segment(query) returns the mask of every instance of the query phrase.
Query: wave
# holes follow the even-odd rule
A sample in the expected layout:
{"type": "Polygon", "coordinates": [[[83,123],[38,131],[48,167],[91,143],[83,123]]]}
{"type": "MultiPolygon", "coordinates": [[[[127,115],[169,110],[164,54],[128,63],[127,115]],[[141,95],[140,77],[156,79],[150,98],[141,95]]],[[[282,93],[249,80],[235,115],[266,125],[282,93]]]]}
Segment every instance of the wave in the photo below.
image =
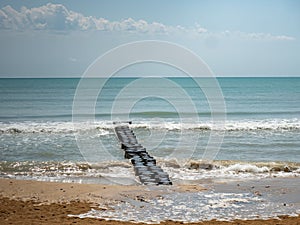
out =
{"type": "Polygon", "coordinates": [[[199,180],[210,179],[214,180],[223,179],[257,179],[271,177],[300,177],[300,163],[284,162],[254,162],[236,161],[224,160],[209,162],[210,163],[200,160],[190,160],[183,164],[179,162],[175,159],[172,160],[165,160],[159,161],[164,168],[166,172],[168,172],[172,178],[182,181],[193,180],[199,180]]]}
{"type": "MultiPolygon", "coordinates": [[[[219,161],[207,162],[199,160],[190,160],[184,163],[174,159],[161,159],[157,158],[157,164],[163,168],[170,176],[173,181],[179,183],[189,181],[213,179],[213,180],[224,179],[232,180],[241,179],[261,179],[269,177],[300,177],[300,163],[282,162],[255,162],[233,161],[219,161]]],[[[81,180],[94,178],[96,183],[102,178],[112,178],[116,179],[121,178],[126,178],[131,180],[135,180],[135,178],[131,163],[125,159],[120,161],[114,161],[94,163],[90,164],[85,162],[36,162],[32,161],[18,162],[8,162],[4,161],[0,162],[0,177],[21,178],[25,179],[29,177],[33,179],[51,179],[56,178],[57,181],[67,181],[74,182],[74,180],[81,180]]]]}
{"type": "Polygon", "coordinates": [[[96,124],[81,122],[83,123],[63,122],[20,122],[6,123],[0,122],[0,134],[9,134],[32,133],[72,133],[82,131],[97,130],[99,131],[101,135],[105,135],[109,133],[107,130],[113,128],[111,123],[94,123],[96,124]]]}
{"type": "MultiPolygon", "coordinates": [[[[300,131],[300,119],[279,119],[257,120],[227,120],[223,126],[207,121],[199,122],[183,122],[165,121],[161,119],[159,120],[145,120],[133,121],[132,128],[135,129],[146,129],[179,130],[192,130],[209,131],[213,130],[226,131],[289,131],[300,131]]],[[[98,130],[102,136],[111,133],[108,132],[114,128],[112,121],[95,121],[94,123],[80,122],[36,122],[28,121],[26,122],[0,122],[0,134],[40,133],[70,133],[93,130],[98,130]]]]}
{"type": "Polygon", "coordinates": [[[210,122],[194,122],[196,123],[190,122],[186,123],[170,122],[166,122],[158,123],[154,121],[153,123],[146,123],[142,122],[138,123],[135,123],[131,126],[134,128],[148,128],[155,129],[178,130],[199,130],[208,131],[212,130],[229,131],[253,131],[266,130],[274,131],[278,130],[282,131],[287,130],[300,130],[300,119],[271,119],[269,120],[227,120],[224,125],[223,125],[217,121],[216,123],[210,122]]]}

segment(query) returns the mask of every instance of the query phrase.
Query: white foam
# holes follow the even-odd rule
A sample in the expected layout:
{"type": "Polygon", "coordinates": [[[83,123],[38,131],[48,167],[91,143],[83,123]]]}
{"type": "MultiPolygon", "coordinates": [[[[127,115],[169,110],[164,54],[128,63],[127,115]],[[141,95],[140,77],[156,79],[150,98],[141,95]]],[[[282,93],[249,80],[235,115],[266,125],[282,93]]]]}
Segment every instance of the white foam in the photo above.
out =
{"type": "Polygon", "coordinates": [[[300,129],[300,120],[296,118],[292,119],[277,119],[255,120],[226,120],[225,126],[221,126],[216,123],[212,123],[211,121],[189,122],[185,123],[181,123],[170,121],[161,121],[158,124],[156,121],[148,122],[145,121],[132,124],[132,128],[143,128],[156,129],[179,130],[187,129],[192,130],[216,130],[237,131],[241,131],[264,130],[296,130],[300,129]]]}
{"type": "MultiPolygon", "coordinates": [[[[224,161],[219,161],[213,162],[212,166],[208,169],[204,169],[200,166],[204,162],[192,160],[193,165],[201,164],[197,169],[192,169],[189,164],[182,165],[178,162],[161,159],[156,162],[160,166],[169,174],[171,180],[175,183],[204,182],[207,180],[219,182],[220,181],[236,181],[248,179],[261,179],[271,177],[300,177],[300,163],[268,163],[264,162],[248,163],[224,161]],[[285,169],[289,167],[289,171],[285,169]]],[[[111,161],[89,164],[82,162],[11,162],[0,162],[0,175],[9,176],[7,175],[17,176],[21,178],[31,177],[33,179],[44,179],[54,177],[57,179],[66,180],[74,179],[75,180],[91,178],[101,178],[117,180],[136,180],[132,166],[130,162],[126,160],[120,161],[111,161]]]]}
{"type": "Polygon", "coordinates": [[[271,170],[265,166],[261,167],[255,166],[257,165],[247,164],[241,164],[237,163],[239,164],[230,165],[229,167],[225,168],[224,167],[224,172],[228,172],[233,171],[238,173],[241,172],[257,173],[261,173],[268,172],[271,170]]]}
{"type": "Polygon", "coordinates": [[[208,179],[216,181],[220,181],[225,180],[229,181],[231,180],[256,179],[261,179],[269,177],[300,177],[300,170],[299,165],[294,165],[290,167],[283,162],[281,163],[243,163],[236,162],[236,163],[224,161],[225,162],[217,162],[212,165],[211,169],[201,169],[201,164],[205,165],[204,168],[206,167],[206,164],[200,161],[199,162],[192,160],[191,162],[195,165],[197,169],[190,169],[192,165],[188,163],[185,165],[180,166],[180,163],[175,164],[173,159],[172,164],[167,161],[163,162],[162,160],[161,163],[164,170],[169,173],[171,179],[176,180],[179,182],[191,181],[204,180],[208,179]],[[284,170],[288,168],[290,169],[285,172],[284,170]],[[196,166],[198,162],[200,166],[196,166]]]}
{"type": "MultiPolygon", "coordinates": [[[[282,207],[282,203],[267,201],[269,200],[254,195],[250,193],[216,193],[211,191],[209,192],[187,193],[181,193],[165,194],[163,198],[155,199],[148,199],[144,202],[138,202],[131,199],[117,203],[104,210],[100,210],[94,209],[86,213],[78,215],[68,215],[70,216],[84,218],[95,218],[135,222],[154,223],[159,223],[167,220],[187,222],[196,222],[212,220],[214,219],[219,220],[228,221],[236,219],[246,219],[250,220],[255,219],[262,219],[273,218],[282,215],[295,215],[296,209],[291,206],[282,207]]],[[[105,207],[101,205],[100,208],[105,207]]]]}
{"type": "Polygon", "coordinates": [[[86,131],[91,131],[89,130],[97,131],[98,135],[105,135],[109,134],[109,133],[108,129],[112,128],[112,126],[105,122],[101,123],[102,122],[92,123],[87,123],[81,122],[83,123],[63,122],[33,122],[29,121],[31,122],[24,122],[6,123],[0,122],[0,133],[13,133],[11,134],[20,133],[70,133],[86,131]]]}
{"type": "MultiPolygon", "coordinates": [[[[142,128],[143,129],[181,130],[200,130],[207,131],[205,130],[239,131],[258,131],[263,130],[268,131],[281,130],[279,131],[300,130],[300,120],[295,118],[296,119],[279,119],[257,120],[241,120],[237,121],[233,120],[227,120],[224,126],[219,126],[216,124],[209,121],[201,121],[197,123],[191,122],[183,123],[171,121],[155,120],[150,119],[146,121],[136,121],[130,126],[134,129],[142,128]]],[[[99,135],[107,135],[109,130],[113,129],[115,125],[110,121],[96,121],[92,123],[79,122],[75,123],[71,122],[35,122],[29,121],[27,122],[14,122],[8,123],[0,122],[0,133],[69,133],[82,131],[97,130],[99,131],[99,135]]]]}

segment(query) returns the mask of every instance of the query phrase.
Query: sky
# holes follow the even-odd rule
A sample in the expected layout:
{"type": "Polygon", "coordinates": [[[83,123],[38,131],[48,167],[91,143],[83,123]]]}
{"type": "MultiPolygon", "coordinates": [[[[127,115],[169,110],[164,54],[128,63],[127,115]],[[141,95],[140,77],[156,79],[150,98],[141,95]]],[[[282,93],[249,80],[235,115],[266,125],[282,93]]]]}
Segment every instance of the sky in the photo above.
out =
{"type": "MultiPolygon", "coordinates": [[[[152,40],[160,40],[175,43],[191,50],[204,60],[214,73],[219,76],[300,76],[300,1],[294,0],[225,0],[221,1],[213,0],[191,0],[187,1],[171,0],[158,1],[134,0],[109,0],[68,1],[0,0],[0,77],[80,77],[92,62],[107,51],[120,45],[135,41],[152,40]]],[[[128,75],[148,73],[163,73],[171,77],[175,71],[149,64],[128,69],[123,72],[128,75]]]]}

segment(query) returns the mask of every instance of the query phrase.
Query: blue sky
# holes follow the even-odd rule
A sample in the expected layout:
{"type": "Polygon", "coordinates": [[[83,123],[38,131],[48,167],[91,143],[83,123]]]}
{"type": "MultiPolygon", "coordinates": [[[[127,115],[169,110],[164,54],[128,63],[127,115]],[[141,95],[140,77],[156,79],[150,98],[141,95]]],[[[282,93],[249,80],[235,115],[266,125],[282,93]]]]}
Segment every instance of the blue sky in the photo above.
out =
{"type": "MultiPolygon", "coordinates": [[[[300,1],[282,0],[247,0],[243,1],[231,0],[218,1],[214,0],[200,0],[180,1],[175,0],[155,1],[118,0],[104,1],[97,0],[91,1],[33,1],[1,0],[0,5],[0,77],[68,77],[81,76],[85,70],[96,58],[112,48],[128,42],[153,39],[174,42],[192,50],[202,58],[218,76],[300,76],[300,1]]],[[[146,70],[150,73],[159,73],[159,68],[153,69],[148,66],[140,66],[127,71],[128,75],[146,70]]]]}

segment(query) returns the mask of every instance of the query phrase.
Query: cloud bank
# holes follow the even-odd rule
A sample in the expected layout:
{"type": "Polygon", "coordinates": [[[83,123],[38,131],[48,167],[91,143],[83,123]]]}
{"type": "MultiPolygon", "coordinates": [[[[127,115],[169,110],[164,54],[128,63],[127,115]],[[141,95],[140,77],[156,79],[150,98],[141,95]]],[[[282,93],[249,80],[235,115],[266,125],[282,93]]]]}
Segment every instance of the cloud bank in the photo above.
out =
{"type": "MultiPolygon", "coordinates": [[[[123,31],[145,33],[165,33],[177,31],[183,31],[184,27],[177,27],[167,26],[161,23],[155,22],[149,23],[144,20],[135,20],[130,18],[120,21],[110,21],[106,19],[89,16],[84,16],[83,14],[69,10],[63,4],[53,4],[49,3],[43,6],[29,9],[23,6],[19,12],[8,5],[0,10],[0,29],[17,30],[27,30],[31,29],[36,30],[44,30],[67,31],[77,30],[84,31],[92,30],[105,31],[123,31]]],[[[202,28],[201,32],[205,32],[205,28],[202,28]]]]}
{"type": "Polygon", "coordinates": [[[274,41],[291,41],[295,40],[295,38],[290,36],[284,35],[273,35],[269,33],[247,33],[239,31],[229,31],[227,30],[223,32],[220,34],[224,37],[238,37],[242,39],[249,40],[269,41],[271,40],[274,41]]]}
{"type": "Polygon", "coordinates": [[[23,7],[18,11],[8,5],[0,9],[0,29],[5,30],[16,30],[20,31],[33,30],[65,31],[96,31],[119,32],[124,32],[148,34],[188,34],[189,36],[200,37],[206,37],[210,35],[222,37],[236,37],[247,40],[290,41],[296,40],[295,38],[287,35],[274,35],[267,33],[247,33],[239,31],[225,31],[217,33],[211,33],[206,29],[197,24],[193,28],[188,28],[180,26],[170,26],[157,22],[152,22],[150,23],[144,20],[135,20],[130,18],[120,21],[111,21],[104,18],[98,18],[91,16],[84,16],[83,14],[69,10],[63,4],[56,4],[48,3],[48,4],[30,9],[23,7]]]}

